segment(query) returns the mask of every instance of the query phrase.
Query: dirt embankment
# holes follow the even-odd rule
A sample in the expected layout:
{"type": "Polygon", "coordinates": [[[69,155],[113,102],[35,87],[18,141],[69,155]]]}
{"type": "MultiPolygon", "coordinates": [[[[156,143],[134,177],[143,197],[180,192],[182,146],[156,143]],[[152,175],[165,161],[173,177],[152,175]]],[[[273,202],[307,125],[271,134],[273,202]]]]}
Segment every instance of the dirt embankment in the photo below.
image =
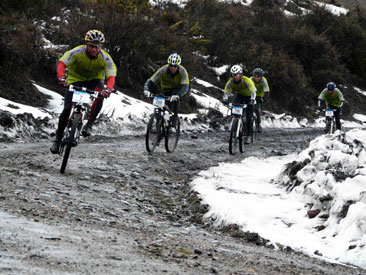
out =
{"type": "Polygon", "coordinates": [[[237,162],[247,156],[266,156],[300,151],[320,132],[316,130],[299,129],[295,130],[267,130],[256,144],[252,144],[244,155],[228,155],[227,133],[211,133],[195,136],[183,135],[175,152],[169,155],[161,146],[151,155],[145,152],[144,137],[132,137],[111,140],[103,137],[91,137],[72,150],[71,156],[64,175],[59,173],[62,158],[49,154],[50,143],[19,144],[11,143],[0,143],[1,160],[0,173],[0,273],[7,274],[216,274],[363,274],[364,270],[329,263],[294,252],[289,248],[279,251],[266,246],[266,242],[255,234],[245,234],[232,225],[222,229],[212,228],[209,221],[201,220],[207,208],[200,204],[198,196],[189,190],[189,182],[200,171],[216,165],[220,162],[237,162]]]}

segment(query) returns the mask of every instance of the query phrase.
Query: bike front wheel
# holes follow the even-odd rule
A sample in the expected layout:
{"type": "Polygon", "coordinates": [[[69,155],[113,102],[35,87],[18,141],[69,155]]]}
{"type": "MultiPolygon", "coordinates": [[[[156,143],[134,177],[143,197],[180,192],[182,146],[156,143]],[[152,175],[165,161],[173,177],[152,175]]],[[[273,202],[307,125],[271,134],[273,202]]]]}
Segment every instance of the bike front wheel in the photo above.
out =
{"type": "Polygon", "coordinates": [[[69,131],[69,132],[65,139],[61,142],[65,142],[66,144],[66,150],[65,148],[62,164],[60,169],[60,173],[64,173],[69,157],[71,149],[75,143],[75,134],[77,129],[79,125],[79,122],[81,118],[81,114],[75,114],[73,121],[73,123],[71,127],[71,131],[70,132],[68,128],[67,131],[69,131]]]}
{"type": "Polygon", "coordinates": [[[242,144],[242,137],[240,129],[238,129],[239,125],[239,120],[238,118],[234,118],[232,122],[230,133],[229,142],[229,151],[232,155],[236,154],[237,150],[238,144],[242,144]]]}
{"type": "Polygon", "coordinates": [[[157,113],[153,113],[150,117],[148,124],[145,138],[146,138],[145,142],[147,151],[151,154],[153,152],[160,141],[161,137],[161,117],[157,113]]]}
{"type": "Polygon", "coordinates": [[[170,153],[174,152],[177,146],[180,134],[180,121],[178,116],[176,119],[176,122],[174,128],[170,123],[169,125],[166,129],[165,142],[165,147],[167,152],[170,153]]]}

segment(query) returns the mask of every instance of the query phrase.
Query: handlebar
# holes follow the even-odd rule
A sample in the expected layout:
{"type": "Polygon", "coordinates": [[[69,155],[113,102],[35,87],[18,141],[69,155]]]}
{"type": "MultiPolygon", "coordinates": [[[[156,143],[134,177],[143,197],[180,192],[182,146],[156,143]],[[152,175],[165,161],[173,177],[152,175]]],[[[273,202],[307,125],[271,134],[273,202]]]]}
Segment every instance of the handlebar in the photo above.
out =
{"type": "Polygon", "coordinates": [[[169,101],[170,101],[171,97],[172,96],[168,96],[159,94],[153,94],[151,93],[149,97],[149,98],[160,97],[164,98],[169,101]]]}
{"type": "MultiPolygon", "coordinates": [[[[97,91],[95,90],[89,89],[85,87],[73,86],[75,85],[70,84],[68,88],[70,92],[71,91],[76,90],[86,92],[90,94],[98,93],[101,91],[97,91]]],[[[115,89],[110,92],[112,93],[117,93],[117,89],[116,91],[115,89]]]]}
{"type": "Polygon", "coordinates": [[[76,90],[86,92],[90,94],[99,93],[99,91],[91,90],[93,89],[88,89],[84,87],[80,87],[72,85],[69,85],[69,90],[70,92],[76,90]]]}

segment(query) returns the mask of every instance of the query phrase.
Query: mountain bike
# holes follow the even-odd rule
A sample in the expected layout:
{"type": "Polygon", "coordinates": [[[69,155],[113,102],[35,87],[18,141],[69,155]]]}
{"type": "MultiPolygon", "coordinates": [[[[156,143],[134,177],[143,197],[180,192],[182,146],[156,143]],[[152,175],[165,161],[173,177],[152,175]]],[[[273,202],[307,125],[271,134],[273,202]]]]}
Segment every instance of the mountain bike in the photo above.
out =
{"type": "Polygon", "coordinates": [[[173,122],[173,112],[169,108],[166,103],[166,101],[170,101],[171,97],[158,95],[151,95],[150,98],[153,98],[153,104],[155,107],[153,112],[150,116],[149,121],[147,126],[146,137],[146,148],[149,153],[151,153],[155,150],[156,146],[159,146],[161,140],[165,137],[165,148],[167,152],[171,153],[176,149],[178,142],[180,134],[180,120],[178,116],[175,122],[173,122]]]}
{"type": "Polygon", "coordinates": [[[246,118],[245,111],[247,107],[247,104],[236,104],[230,103],[229,108],[231,111],[232,120],[229,141],[229,150],[230,154],[236,154],[238,146],[241,153],[244,153],[245,149],[244,139],[247,135],[248,137],[247,128],[247,122],[246,118]]]}
{"type": "Polygon", "coordinates": [[[72,101],[73,105],[70,114],[64,133],[60,146],[59,154],[64,157],[63,158],[62,164],[60,169],[60,173],[64,173],[69,158],[70,152],[72,147],[76,147],[80,140],[80,136],[84,117],[89,108],[90,104],[94,99],[98,97],[99,92],[82,87],[77,87],[69,84],[69,92],[73,92],[73,96],[72,101]]]}

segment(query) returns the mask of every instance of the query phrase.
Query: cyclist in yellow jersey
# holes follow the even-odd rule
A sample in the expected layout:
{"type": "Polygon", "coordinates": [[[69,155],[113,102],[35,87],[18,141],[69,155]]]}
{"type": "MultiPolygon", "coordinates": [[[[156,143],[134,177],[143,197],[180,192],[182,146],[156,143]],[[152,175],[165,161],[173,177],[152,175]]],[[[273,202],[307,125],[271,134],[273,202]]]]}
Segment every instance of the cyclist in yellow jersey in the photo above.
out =
{"type": "Polygon", "coordinates": [[[334,115],[336,122],[336,128],[337,130],[341,130],[341,126],[340,117],[342,109],[344,105],[344,98],[342,92],[337,88],[335,83],[333,82],[329,82],[326,87],[320,94],[318,98],[318,108],[321,112],[324,108],[324,104],[326,104],[326,107],[331,109],[334,110],[334,115]]]}
{"type": "Polygon", "coordinates": [[[269,97],[269,93],[270,91],[269,86],[267,80],[263,75],[264,75],[264,70],[260,68],[255,68],[252,73],[251,79],[254,83],[256,87],[257,90],[256,95],[256,99],[255,110],[257,117],[257,124],[258,128],[257,131],[260,132],[262,131],[261,122],[261,112],[260,114],[261,107],[265,99],[269,97]]]}
{"type": "Polygon", "coordinates": [[[176,119],[178,115],[179,109],[179,101],[189,90],[189,79],[187,70],[181,65],[181,57],[176,53],[172,53],[168,58],[167,64],[158,69],[146,82],[144,86],[144,95],[149,98],[152,92],[149,92],[157,86],[160,86],[161,92],[167,96],[171,96],[171,101],[167,103],[169,108],[171,108],[174,114],[172,122],[174,126],[176,119]]]}
{"type": "MultiPolygon", "coordinates": [[[[241,104],[245,103],[248,104],[246,110],[247,127],[248,133],[252,133],[252,128],[253,110],[255,102],[256,94],[256,87],[251,79],[243,75],[243,71],[241,65],[235,65],[230,69],[231,76],[225,86],[224,94],[223,98],[223,102],[227,104],[229,95],[233,92],[235,93],[232,103],[241,104]]],[[[245,143],[249,144],[249,136],[247,136],[245,142],[245,143]]]]}
{"type": "MultiPolygon", "coordinates": [[[[57,76],[60,86],[65,88],[70,84],[77,86],[100,91],[99,96],[93,102],[88,120],[82,131],[83,136],[91,136],[92,125],[102,108],[104,98],[108,98],[114,87],[115,79],[117,72],[116,66],[111,57],[107,52],[102,49],[105,38],[103,33],[97,30],[91,30],[86,33],[85,40],[85,45],[81,45],[67,52],[61,57],[57,66],[57,76]],[[65,71],[67,67],[68,74],[66,78],[65,71]],[[104,84],[104,79],[107,82],[104,84]]],[[[58,127],[56,131],[56,138],[50,149],[53,154],[57,154],[59,149],[64,130],[72,107],[72,93],[65,89],[64,108],[60,115],[59,120],[58,127]]]]}

